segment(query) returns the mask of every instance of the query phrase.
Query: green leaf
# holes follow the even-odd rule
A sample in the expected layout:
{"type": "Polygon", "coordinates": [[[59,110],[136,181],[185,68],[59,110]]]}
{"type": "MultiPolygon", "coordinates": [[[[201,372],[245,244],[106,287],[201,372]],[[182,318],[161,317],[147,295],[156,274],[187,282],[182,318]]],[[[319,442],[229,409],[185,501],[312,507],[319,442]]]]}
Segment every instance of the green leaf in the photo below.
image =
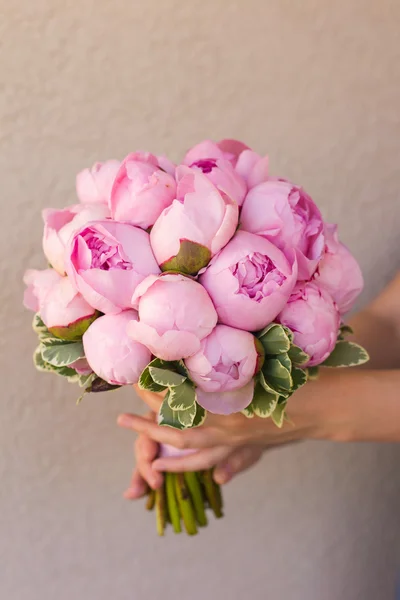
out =
{"type": "Polygon", "coordinates": [[[328,367],[347,367],[360,365],[365,363],[369,360],[369,356],[366,350],[362,347],[354,342],[342,341],[338,341],[333,351],[328,358],[324,361],[323,366],[328,367]]]}
{"type": "Polygon", "coordinates": [[[278,403],[275,409],[271,415],[271,417],[274,423],[278,428],[282,428],[285,418],[285,414],[286,402],[281,402],[283,403],[278,403]]]}
{"type": "Polygon", "coordinates": [[[266,354],[271,355],[275,355],[285,353],[289,351],[290,345],[290,340],[284,329],[281,325],[277,324],[272,324],[260,332],[258,336],[264,348],[266,354]]]}
{"type": "Polygon", "coordinates": [[[149,371],[149,365],[143,371],[140,376],[138,383],[139,388],[144,390],[148,390],[154,392],[160,392],[164,390],[166,386],[162,386],[155,383],[152,378],[149,371]]]}
{"type": "Polygon", "coordinates": [[[291,372],[292,380],[293,380],[292,393],[304,385],[307,381],[307,375],[306,371],[297,367],[293,367],[291,372]]]}
{"type": "Polygon", "coordinates": [[[307,367],[306,371],[307,373],[307,379],[311,381],[317,380],[319,376],[319,367],[317,366],[310,366],[312,367],[307,367]]]}
{"type": "Polygon", "coordinates": [[[276,358],[288,371],[290,373],[291,373],[292,365],[291,361],[287,353],[282,353],[284,354],[277,355],[276,358]]]}
{"type": "Polygon", "coordinates": [[[254,391],[253,399],[250,405],[252,410],[254,414],[261,418],[265,418],[270,416],[274,410],[278,402],[279,394],[267,392],[259,383],[257,383],[254,391]]]}
{"type": "Polygon", "coordinates": [[[348,325],[344,324],[342,324],[339,329],[338,340],[344,340],[346,335],[349,335],[354,333],[353,329],[348,325]]]}
{"type": "Polygon", "coordinates": [[[307,363],[310,359],[309,355],[296,345],[292,344],[288,353],[290,359],[291,359],[292,363],[298,366],[301,366],[307,363]]]}
{"type": "Polygon", "coordinates": [[[251,402],[251,404],[241,411],[243,415],[247,417],[248,418],[254,418],[255,414],[251,402]]]}
{"type": "Polygon", "coordinates": [[[171,388],[168,397],[168,403],[171,409],[174,410],[184,411],[193,405],[196,401],[196,394],[194,386],[191,382],[185,380],[179,385],[171,388]]]}
{"type": "Polygon", "coordinates": [[[48,331],[46,326],[43,322],[38,312],[34,316],[33,320],[32,325],[33,330],[39,335],[44,332],[48,331]]]}
{"type": "Polygon", "coordinates": [[[168,400],[169,393],[168,391],[165,397],[160,408],[158,416],[158,424],[162,426],[168,426],[177,429],[185,429],[185,427],[182,423],[179,418],[180,413],[185,411],[180,411],[172,410],[169,405],[168,400]]]}
{"type": "Polygon", "coordinates": [[[266,392],[272,394],[276,394],[276,390],[268,384],[262,371],[258,374],[258,379],[260,384],[266,392]]]}
{"type": "Polygon", "coordinates": [[[85,388],[91,385],[93,382],[97,377],[98,376],[94,373],[89,373],[91,374],[84,375],[82,374],[78,376],[78,382],[80,387],[85,388]]]}
{"type": "Polygon", "coordinates": [[[262,372],[268,385],[274,390],[279,393],[289,393],[292,387],[293,383],[290,373],[286,367],[276,358],[270,358],[265,361],[262,372]]]}
{"type": "Polygon", "coordinates": [[[197,427],[203,424],[205,420],[207,415],[207,411],[196,402],[196,414],[192,424],[192,427],[197,427]]]}
{"type": "Polygon", "coordinates": [[[58,375],[64,377],[68,380],[69,383],[75,383],[79,381],[79,375],[75,370],[68,367],[56,367],[54,372],[58,375]]]}
{"type": "Polygon", "coordinates": [[[149,366],[149,372],[154,382],[165,387],[175,387],[181,385],[187,378],[184,376],[169,370],[164,369],[152,366],[149,366]]]}
{"type": "Polygon", "coordinates": [[[37,370],[43,372],[55,372],[57,368],[53,366],[43,360],[42,353],[42,348],[40,344],[36,349],[33,355],[33,358],[34,364],[37,370]]]}
{"type": "Polygon", "coordinates": [[[59,343],[43,344],[41,351],[43,360],[57,367],[68,366],[77,360],[84,358],[84,351],[82,342],[66,343],[58,340],[59,343]]]}
{"type": "Polygon", "coordinates": [[[189,428],[192,427],[197,411],[196,403],[193,404],[186,409],[181,411],[176,411],[178,414],[178,418],[180,422],[185,428],[189,428]]]}

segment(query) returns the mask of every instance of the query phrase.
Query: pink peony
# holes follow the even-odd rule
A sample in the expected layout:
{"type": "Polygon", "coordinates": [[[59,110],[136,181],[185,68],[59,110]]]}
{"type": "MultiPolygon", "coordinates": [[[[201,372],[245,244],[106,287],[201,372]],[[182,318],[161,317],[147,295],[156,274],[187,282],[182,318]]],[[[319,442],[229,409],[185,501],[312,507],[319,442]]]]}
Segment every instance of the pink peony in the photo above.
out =
{"type": "Polygon", "coordinates": [[[129,224],[106,220],[93,222],[76,232],[70,241],[66,253],[66,271],[76,287],[91,306],[103,313],[116,313],[131,307],[131,299],[137,285],[150,274],[156,274],[160,272],[151,249],[149,235],[141,229],[129,224]]]}
{"type": "Polygon", "coordinates": [[[208,337],[202,340],[200,350],[185,361],[191,379],[197,386],[197,400],[202,407],[215,414],[230,414],[244,409],[252,400],[254,388],[254,377],[258,363],[258,356],[255,337],[249,332],[218,324],[208,337]]]}
{"type": "Polygon", "coordinates": [[[300,280],[306,280],[310,279],[317,267],[324,250],[324,226],[321,214],[314,202],[302,189],[284,180],[270,180],[255,187],[247,194],[241,213],[241,229],[261,235],[281,248],[293,247],[296,251],[299,271],[298,275],[300,280]]]}
{"type": "Polygon", "coordinates": [[[131,339],[127,334],[128,324],[137,320],[137,312],[133,310],[128,310],[115,315],[106,315],[99,318],[92,324],[83,336],[83,342],[86,359],[93,371],[104,380],[113,385],[127,385],[137,383],[141,373],[151,360],[151,354],[147,348],[131,339]]]}
{"type": "Polygon", "coordinates": [[[114,160],[109,160],[103,163],[97,161],[92,168],[83,170],[76,176],[76,191],[79,199],[82,203],[93,204],[91,203],[109,204],[111,191],[115,178],[120,167],[120,161],[114,160]]]}
{"type": "Polygon", "coordinates": [[[200,171],[181,166],[177,168],[177,200],[174,200],[171,206],[164,210],[156,222],[151,232],[151,242],[154,253],[162,270],[178,271],[193,275],[208,264],[209,260],[229,241],[234,234],[238,221],[238,205],[225,194],[220,193],[210,180],[200,171]]]}
{"type": "MultiPolygon", "coordinates": [[[[262,157],[241,142],[236,140],[225,139],[217,143],[207,140],[200,143],[189,150],[184,158],[183,163],[190,166],[199,161],[203,161],[211,159],[218,160],[229,161],[234,168],[236,173],[246,183],[246,189],[250,189],[256,185],[268,179],[268,157],[262,157]]],[[[238,202],[241,206],[242,201],[238,202]]]]}
{"type": "Polygon", "coordinates": [[[200,281],[207,290],[216,308],[220,322],[233,327],[250,331],[255,331],[261,329],[271,322],[284,307],[295,285],[297,278],[297,265],[293,251],[288,251],[286,255],[269,241],[259,236],[239,230],[236,235],[223,250],[219,253],[200,277],[200,281]]]}
{"type": "Polygon", "coordinates": [[[314,276],[319,285],[328,291],[333,299],[336,303],[341,314],[348,312],[352,307],[356,299],[361,292],[364,284],[362,274],[359,265],[346,246],[339,241],[337,233],[337,226],[332,224],[325,225],[325,235],[326,245],[325,252],[314,276]]]}
{"type": "Polygon", "coordinates": [[[33,311],[36,313],[40,312],[40,308],[46,296],[51,289],[63,279],[54,269],[36,270],[30,269],[25,272],[23,280],[26,286],[27,286],[24,293],[24,306],[28,309],[33,311]]]}
{"type": "Polygon", "coordinates": [[[54,336],[68,340],[76,340],[80,338],[89,325],[97,316],[96,310],[90,306],[72,285],[68,278],[62,277],[52,269],[41,271],[29,270],[25,275],[24,280],[28,287],[25,293],[25,306],[40,313],[41,319],[54,336]]]}
{"type": "Polygon", "coordinates": [[[82,204],[78,204],[64,209],[45,209],[42,214],[45,225],[43,239],[43,250],[49,262],[54,269],[62,275],[65,275],[65,263],[64,258],[65,252],[65,248],[70,238],[75,231],[91,221],[109,217],[110,212],[107,206],[103,204],[86,205],[82,204]]]}
{"type": "Polygon", "coordinates": [[[170,205],[176,196],[176,183],[174,177],[160,166],[160,160],[166,167],[165,160],[148,153],[137,152],[127,156],[122,163],[115,180],[111,194],[111,205],[112,215],[114,219],[131,223],[144,229],[151,227],[164,209],[170,205]]]}
{"type": "Polygon", "coordinates": [[[199,350],[201,340],[211,333],[217,322],[217,315],[212,303],[205,289],[198,283],[191,279],[179,274],[165,274],[158,276],[149,276],[137,287],[132,299],[132,306],[138,309],[139,321],[132,321],[129,326],[129,333],[134,340],[147,346],[154,355],[165,360],[178,360],[192,355],[199,350]]]}
{"type": "Polygon", "coordinates": [[[296,287],[287,304],[278,317],[277,321],[291,329],[294,334],[294,343],[304,350],[311,358],[306,366],[314,366],[320,364],[328,357],[335,347],[340,323],[340,316],[336,306],[328,293],[313,282],[301,284],[296,287]]]}

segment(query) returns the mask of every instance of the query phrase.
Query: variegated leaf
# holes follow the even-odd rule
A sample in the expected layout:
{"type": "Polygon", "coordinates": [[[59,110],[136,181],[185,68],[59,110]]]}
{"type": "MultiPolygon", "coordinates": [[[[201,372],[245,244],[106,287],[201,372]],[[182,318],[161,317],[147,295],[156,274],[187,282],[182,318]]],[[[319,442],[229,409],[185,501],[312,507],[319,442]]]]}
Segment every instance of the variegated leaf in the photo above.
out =
{"type": "Polygon", "coordinates": [[[149,372],[154,382],[159,385],[166,387],[175,387],[181,385],[187,378],[181,374],[168,370],[162,369],[157,367],[149,366],[149,372]]]}
{"type": "Polygon", "coordinates": [[[267,392],[259,383],[255,387],[253,399],[251,404],[251,408],[255,415],[262,418],[265,418],[270,416],[274,410],[278,402],[279,397],[278,394],[274,393],[267,392]]]}
{"type": "Polygon", "coordinates": [[[301,366],[306,364],[310,359],[309,355],[296,345],[292,344],[288,353],[289,357],[294,365],[301,366]]]}
{"type": "Polygon", "coordinates": [[[84,351],[82,342],[66,343],[60,342],[62,343],[48,345],[46,344],[41,346],[41,351],[43,360],[57,367],[68,366],[74,362],[84,357],[84,351]]]}
{"type": "Polygon", "coordinates": [[[281,402],[283,403],[278,403],[274,411],[272,412],[271,417],[274,423],[278,428],[282,428],[285,418],[285,414],[286,402],[281,402]]]}
{"type": "Polygon", "coordinates": [[[271,324],[261,332],[258,336],[264,348],[265,354],[270,355],[276,355],[288,352],[290,345],[290,341],[284,329],[281,325],[277,324],[271,324]]]}
{"type": "Polygon", "coordinates": [[[369,356],[366,350],[356,343],[347,341],[338,341],[333,351],[323,364],[324,367],[347,367],[360,365],[365,363],[369,360],[369,356]]]}
{"type": "Polygon", "coordinates": [[[192,424],[192,427],[197,427],[203,424],[205,420],[207,415],[207,411],[196,402],[196,414],[192,424]]]}
{"type": "Polygon", "coordinates": [[[194,386],[190,381],[185,380],[179,385],[171,388],[168,397],[168,404],[172,410],[184,411],[193,405],[196,401],[196,394],[194,386]]]}
{"type": "Polygon", "coordinates": [[[297,367],[292,367],[291,375],[293,380],[292,393],[304,385],[307,381],[307,375],[306,371],[297,367]]]}

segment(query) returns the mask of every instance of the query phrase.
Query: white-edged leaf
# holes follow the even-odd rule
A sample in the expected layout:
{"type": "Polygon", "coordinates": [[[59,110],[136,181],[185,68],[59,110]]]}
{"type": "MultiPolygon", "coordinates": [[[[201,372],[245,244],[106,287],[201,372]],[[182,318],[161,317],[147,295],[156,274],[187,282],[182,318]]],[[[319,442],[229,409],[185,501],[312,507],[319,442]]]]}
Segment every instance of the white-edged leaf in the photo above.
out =
{"type": "Polygon", "coordinates": [[[169,391],[168,391],[163,401],[159,410],[158,417],[158,424],[161,426],[168,426],[180,430],[185,429],[185,427],[180,420],[179,417],[181,411],[175,411],[170,408],[168,401],[169,391]]]}
{"type": "Polygon", "coordinates": [[[169,370],[165,370],[157,367],[149,366],[149,372],[153,380],[156,384],[161,385],[165,387],[175,387],[181,385],[187,378],[183,375],[174,372],[169,370]]]}
{"type": "Polygon", "coordinates": [[[191,382],[185,380],[179,385],[171,388],[168,397],[168,403],[171,409],[174,410],[184,411],[193,405],[196,401],[196,394],[194,386],[191,382]]]}
{"type": "Polygon", "coordinates": [[[276,358],[270,358],[265,360],[262,370],[262,372],[267,383],[272,389],[279,393],[289,393],[292,387],[293,383],[290,373],[286,367],[276,358]]]}
{"type": "Polygon", "coordinates": [[[150,374],[148,365],[142,372],[139,379],[138,384],[139,388],[145,390],[156,392],[160,392],[164,390],[166,386],[161,386],[154,382],[150,374]]]}
{"type": "Polygon", "coordinates": [[[334,349],[328,358],[324,361],[323,366],[326,367],[347,367],[360,365],[365,363],[369,360],[369,356],[366,350],[356,343],[347,341],[338,341],[334,349]]]}
{"type": "Polygon", "coordinates": [[[256,384],[254,392],[253,399],[250,406],[255,415],[262,418],[266,418],[270,416],[274,410],[277,404],[279,399],[279,395],[275,393],[271,393],[266,391],[260,384],[256,384]]]}
{"type": "Polygon", "coordinates": [[[264,348],[265,353],[269,355],[276,355],[284,353],[287,353],[290,347],[290,341],[284,329],[281,325],[277,324],[271,324],[261,332],[258,336],[264,348]]]}
{"type": "Polygon", "coordinates": [[[286,334],[289,339],[290,343],[293,344],[294,336],[293,332],[286,326],[282,325],[283,328],[286,334]]]}
{"type": "Polygon", "coordinates": [[[310,381],[314,381],[318,379],[319,375],[319,367],[317,366],[310,366],[312,367],[307,367],[306,371],[307,373],[307,379],[310,381]]]}
{"type": "Polygon", "coordinates": [[[33,318],[32,327],[35,332],[39,335],[44,332],[45,332],[49,331],[43,322],[39,314],[40,313],[36,313],[33,318]]]}
{"type": "Polygon", "coordinates": [[[306,364],[310,359],[309,355],[306,353],[299,347],[293,344],[292,344],[288,353],[289,357],[294,365],[301,366],[306,364]]]}
{"type": "Polygon", "coordinates": [[[71,343],[64,343],[47,345],[42,345],[41,350],[43,360],[57,367],[68,366],[74,362],[84,357],[84,351],[82,342],[75,342],[71,343]]]}
{"type": "Polygon", "coordinates": [[[290,359],[288,354],[287,353],[283,353],[278,355],[277,354],[276,359],[289,371],[287,372],[291,373],[292,365],[291,359],[290,359]]]}
{"type": "Polygon", "coordinates": [[[252,403],[251,402],[248,406],[241,411],[243,415],[247,417],[248,418],[254,418],[255,415],[252,407],[252,403]]]}
{"type": "Polygon", "coordinates": [[[285,418],[285,414],[286,402],[281,402],[283,403],[278,403],[274,411],[272,412],[271,417],[274,423],[278,428],[282,428],[285,418]]]}
{"type": "Polygon", "coordinates": [[[78,375],[78,382],[80,387],[85,388],[91,385],[96,378],[98,376],[94,373],[89,373],[91,374],[83,375],[84,374],[78,375]]]}
{"type": "Polygon", "coordinates": [[[307,375],[306,371],[297,367],[292,367],[291,375],[292,375],[293,384],[291,392],[295,391],[304,385],[307,381],[307,375]]]}
{"type": "Polygon", "coordinates": [[[193,423],[196,416],[197,411],[197,407],[195,402],[194,404],[187,408],[187,409],[180,411],[174,411],[178,413],[178,418],[180,422],[185,428],[189,428],[193,426],[193,423]]]}
{"type": "Polygon", "coordinates": [[[196,414],[193,421],[192,426],[193,427],[197,427],[203,424],[205,420],[207,415],[207,411],[196,402],[196,414]]]}
{"type": "Polygon", "coordinates": [[[258,373],[258,378],[261,385],[265,391],[272,394],[276,394],[276,390],[272,387],[270,386],[266,380],[262,371],[260,371],[259,375],[258,373]]]}
{"type": "Polygon", "coordinates": [[[57,368],[53,366],[43,360],[42,354],[41,349],[42,351],[42,347],[39,345],[34,352],[33,357],[34,364],[37,370],[43,372],[55,372],[57,368]]]}

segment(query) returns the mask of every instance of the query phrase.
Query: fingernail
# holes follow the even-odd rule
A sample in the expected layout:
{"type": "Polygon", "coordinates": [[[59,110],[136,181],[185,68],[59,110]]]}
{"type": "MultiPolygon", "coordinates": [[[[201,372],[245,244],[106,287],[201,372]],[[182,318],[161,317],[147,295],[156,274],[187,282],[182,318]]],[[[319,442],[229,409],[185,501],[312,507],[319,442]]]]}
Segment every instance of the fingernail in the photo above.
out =
{"type": "Polygon", "coordinates": [[[117,422],[119,426],[126,427],[130,427],[132,423],[132,418],[128,415],[127,415],[124,414],[119,416],[117,422]]]}

